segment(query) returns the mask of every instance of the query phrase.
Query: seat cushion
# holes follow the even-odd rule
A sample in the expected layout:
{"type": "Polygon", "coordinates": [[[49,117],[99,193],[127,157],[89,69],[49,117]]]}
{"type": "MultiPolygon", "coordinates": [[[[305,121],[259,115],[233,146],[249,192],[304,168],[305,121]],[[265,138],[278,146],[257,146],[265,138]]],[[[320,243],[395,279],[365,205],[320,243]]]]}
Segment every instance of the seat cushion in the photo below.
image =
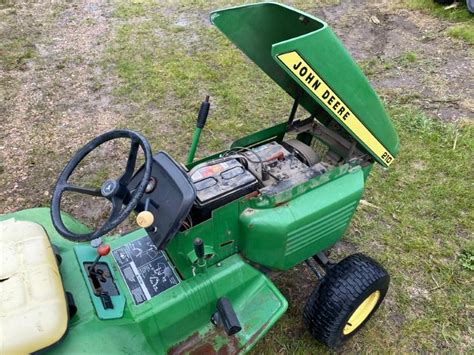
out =
{"type": "Polygon", "coordinates": [[[0,222],[0,354],[13,354],[29,353],[40,350],[54,344],[60,340],[67,330],[68,318],[66,298],[56,260],[51,244],[45,231],[39,224],[11,219],[0,222]]]}

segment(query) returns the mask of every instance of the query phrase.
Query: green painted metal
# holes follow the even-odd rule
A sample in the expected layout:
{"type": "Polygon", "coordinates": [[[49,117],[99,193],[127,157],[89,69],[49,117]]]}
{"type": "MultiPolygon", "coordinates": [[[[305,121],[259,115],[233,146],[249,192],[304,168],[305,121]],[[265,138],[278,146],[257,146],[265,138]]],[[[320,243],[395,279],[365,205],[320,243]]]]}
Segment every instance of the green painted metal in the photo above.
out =
{"type": "Polygon", "coordinates": [[[201,223],[188,230],[179,233],[167,246],[167,253],[184,278],[192,277],[192,263],[195,259],[192,244],[193,239],[201,238],[206,246],[206,252],[209,256],[208,265],[213,265],[234,254],[240,252],[245,258],[273,269],[284,271],[303,261],[309,256],[313,255],[330,247],[342,237],[349,224],[353,213],[360,199],[364,186],[366,169],[345,164],[321,176],[316,177],[291,189],[272,196],[245,197],[231,202],[213,211],[212,218],[201,223]],[[301,239],[306,239],[304,250],[290,248],[290,243],[296,243],[301,239]],[[327,228],[321,233],[322,227],[327,228]]]}
{"type": "Polygon", "coordinates": [[[187,163],[188,165],[192,163],[194,159],[195,155],[198,145],[202,129],[203,128],[196,127],[195,131],[193,135],[193,138],[192,142],[188,156],[187,163]]]}
{"type": "MultiPolygon", "coordinates": [[[[122,318],[125,306],[125,298],[123,294],[115,295],[111,296],[111,300],[114,306],[112,309],[105,309],[99,296],[95,295],[88,279],[88,274],[83,263],[87,263],[96,258],[97,254],[96,249],[91,247],[88,245],[78,245],[73,247],[83,278],[88,289],[91,300],[93,302],[98,318],[104,320],[122,318]]],[[[107,264],[111,271],[114,280],[116,280],[117,276],[111,264],[111,260],[109,259],[101,258],[101,262],[107,264]]]]}
{"type": "MultiPolygon", "coordinates": [[[[241,50],[292,97],[297,98],[302,106],[317,117],[321,116],[321,107],[340,123],[342,119],[335,114],[282,64],[278,58],[279,54],[296,51],[316,70],[319,75],[358,117],[362,123],[384,146],[394,157],[399,151],[399,138],[380,100],[364,75],[342,44],[326,23],[317,18],[287,6],[275,3],[257,3],[211,12],[211,21],[241,50]]],[[[348,130],[367,149],[367,144],[352,132],[348,130]]],[[[375,159],[382,164],[387,165],[378,155],[373,154],[375,159]]]]}
{"type": "MultiPolygon", "coordinates": [[[[41,224],[48,234],[52,243],[58,247],[63,260],[60,269],[65,290],[72,293],[78,309],[77,314],[71,319],[67,335],[56,345],[47,351],[52,354],[79,353],[97,353],[160,354],[177,352],[180,350],[199,353],[211,349],[231,354],[236,351],[246,352],[262,337],[287,309],[287,301],[267,277],[244,261],[238,253],[226,258],[219,263],[209,267],[202,272],[185,280],[148,301],[139,305],[135,305],[117,266],[110,254],[100,260],[107,262],[115,276],[118,288],[125,299],[125,309],[121,318],[104,320],[99,317],[96,304],[91,301],[91,291],[81,271],[81,265],[83,261],[93,261],[95,254],[81,250],[79,263],[74,250],[80,245],[63,239],[54,229],[51,222],[49,209],[37,208],[0,216],[0,220],[12,218],[29,221],[41,224]],[[211,324],[210,317],[215,311],[215,306],[218,298],[225,296],[231,300],[244,329],[233,337],[227,337],[223,331],[211,324]],[[86,260],[86,254],[90,254],[90,259],[86,260]]],[[[142,228],[127,235],[104,238],[104,242],[110,244],[113,250],[133,240],[143,237],[146,233],[142,228]]],[[[73,231],[87,232],[87,228],[69,216],[64,215],[65,224],[73,231]]],[[[81,245],[88,249],[87,243],[81,245]]]]}
{"type": "MultiPolygon", "coordinates": [[[[12,217],[39,223],[44,226],[54,244],[58,246],[63,260],[60,268],[65,289],[74,295],[79,312],[71,320],[69,333],[60,344],[51,349],[51,353],[79,352],[94,349],[111,352],[118,351],[128,353],[163,353],[170,350],[202,351],[208,349],[245,352],[252,347],[286,310],[287,302],[270,280],[243,260],[249,260],[276,270],[287,270],[312,255],[333,245],[343,234],[357,205],[363,189],[365,174],[369,169],[347,164],[334,169],[329,173],[312,179],[289,190],[273,196],[243,197],[215,210],[212,218],[178,234],[169,244],[166,252],[184,281],[141,305],[135,305],[117,266],[110,255],[102,259],[110,265],[120,291],[125,298],[125,308],[121,319],[100,320],[100,311],[91,299],[92,294],[81,268],[81,263],[77,259],[73,250],[79,246],[60,237],[52,227],[48,209],[31,209],[0,217],[0,220],[12,217]],[[245,328],[235,337],[228,337],[209,322],[217,300],[221,295],[230,298],[245,328]],[[207,268],[197,274],[192,240],[197,237],[204,239],[207,257],[207,268]]],[[[146,234],[140,229],[127,235],[104,238],[113,250],[146,234]]],[[[70,229],[85,232],[86,228],[65,214],[65,222],[70,229]]],[[[279,129],[263,130],[259,138],[264,141],[279,129]]],[[[252,135],[240,143],[257,144],[257,138],[252,135]]],[[[95,257],[90,253],[90,262],[95,257]]]]}
{"type": "MultiPolygon", "coordinates": [[[[199,346],[209,346],[216,351],[220,349],[246,351],[268,330],[287,308],[287,302],[271,282],[262,274],[244,261],[249,260],[276,270],[287,270],[312,255],[331,246],[343,235],[362,193],[365,169],[347,164],[275,196],[244,197],[215,210],[211,219],[177,235],[169,244],[166,251],[183,280],[180,284],[140,305],[135,305],[117,266],[110,255],[101,259],[109,264],[121,293],[125,298],[124,316],[118,319],[100,320],[101,311],[93,301],[93,295],[80,264],[86,261],[92,261],[95,256],[86,244],[82,247],[89,250],[89,260],[85,256],[77,259],[74,250],[81,250],[78,244],[67,241],[58,235],[52,226],[48,209],[31,209],[0,217],[0,221],[10,217],[40,223],[45,228],[54,244],[58,246],[63,260],[60,268],[65,289],[73,293],[79,313],[71,320],[69,333],[63,341],[50,351],[59,353],[88,350],[100,343],[101,348],[108,351],[121,350],[132,353],[162,353],[173,348],[203,350],[199,346]],[[235,306],[239,318],[246,326],[235,338],[229,338],[208,322],[217,298],[222,296],[229,297],[235,306]],[[192,246],[192,240],[197,237],[204,239],[207,258],[207,268],[202,272],[196,273],[196,259],[192,246]]],[[[113,250],[146,234],[140,229],[127,235],[108,237],[103,241],[110,244],[113,250]]],[[[65,223],[73,230],[84,232],[88,229],[65,214],[65,223]]],[[[259,138],[266,140],[268,131],[259,138]]],[[[246,141],[256,143],[252,137],[246,141]]]]}
{"type": "Polygon", "coordinates": [[[342,237],[349,223],[362,195],[364,184],[364,177],[361,168],[354,168],[346,174],[286,202],[270,208],[248,208],[240,216],[242,239],[242,253],[250,260],[270,268],[286,270],[296,265],[315,254],[315,251],[319,251],[329,248],[342,237]]]}

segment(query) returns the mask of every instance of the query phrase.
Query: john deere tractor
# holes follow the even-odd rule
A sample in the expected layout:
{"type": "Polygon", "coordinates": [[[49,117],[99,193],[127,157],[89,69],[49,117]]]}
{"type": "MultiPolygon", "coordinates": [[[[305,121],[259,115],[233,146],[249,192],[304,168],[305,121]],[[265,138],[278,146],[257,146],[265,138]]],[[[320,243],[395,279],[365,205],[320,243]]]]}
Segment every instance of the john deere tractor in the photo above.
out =
{"type": "Polygon", "coordinates": [[[356,334],[380,306],[389,288],[389,275],[379,263],[361,254],[352,255],[337,263],[328,260],[327,251],[342,238],[361,199],[366,181],[375,163],[388,169],[400,148],[397,134],[378,97],[357,65],[325,22],[301,11],[277,3],[258,3],[211,12],[210,21],[295,101],[287,117],[282,117],[280,123],[236,140],[228,149],[196,161],[193,157],[210,108],[209,97],[202,104],[187,164],[180,164],[164,151],[153,153],[147,140],[141,134],[128,130],[115,130],[102,134],[89,142],[74,155],[57,178],[50,207],[22,210],[0,216],[0,354],[44,352],[55,354],[102,353],[157,354],[246,353],[259,341],[287,310],[288,302],[272,281],[272,276],[305,262],[319,279],[304,308],[303,320],[314,339],[335,348],[356,334]],[[125,171],[95,187],[82,185],[69,179],[84,159],[103,144],[118,139],[128,139],[130,146],[125,171]],[[62,197],[71,192],[95,197],[110,205],[107,220],[93,230],[65,212],[67,200],[62,197]],[[136,217],[137,229],[124,235],[110,235],[131,214],[136,217]],[[137,164],[138,153],[144,155],[144,164],[137,164]]]}

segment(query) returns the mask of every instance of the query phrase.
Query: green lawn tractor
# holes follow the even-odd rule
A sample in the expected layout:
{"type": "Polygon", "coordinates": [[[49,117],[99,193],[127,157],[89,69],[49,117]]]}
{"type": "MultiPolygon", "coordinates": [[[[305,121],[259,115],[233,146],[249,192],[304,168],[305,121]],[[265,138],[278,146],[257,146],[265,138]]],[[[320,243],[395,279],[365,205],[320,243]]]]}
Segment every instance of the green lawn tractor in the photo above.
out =
{"type": "Polygon", "coordinates": [[[0,216],[0,354],[32,353],[41,350],[54,354],[103,353],[156,354],[246,353],[254,346],[286,311],[288,302],[272,282],[272,276],[305,262],[319,279],[304,308],[303,319],[312,337],[334,348],[358,332],[380,305],[389,288],[389,275],[377,262],[361,254],[351,255],[338,263],[330,262],[325,254],[344,234],[363,194],[365,182],[375,162],[388,168],[399,149],[398,137],[379,99],[363,74],[326,23],[315,17],[280,4],[258,3],[211,12],[211,22],[287,93],[295,100],[288,117],[281,119],[281,123],[236,140],[228,149],[195,162],[194,153],[211,104],[207,98],[202,104],[190,156],[186,165],[179,164],[163,150],[153,155],[149,144],[143,136],[130,130],[113,130],[90,141],[73,156],[59,176],[53,191],[51,208],[34,208],[0,216]],[[131,141],[125,171],[118,178],[105,180],[100,188],[84,187],[69,180],[82,160],[103,143],[118,139],[131,141]],[[62,196],[71,192],[92,196],[110,204],[108,219],[93,230],[64,212],[67,200],[62,196]],[[137,229],[125,235],[107,235],[127,218],[132,212],[136,213],[137,229]],[[137,153],[144,155],[144,165],[137,164],[137,153]],[[296,114],[299,107],[307,115],[296,114]]]}

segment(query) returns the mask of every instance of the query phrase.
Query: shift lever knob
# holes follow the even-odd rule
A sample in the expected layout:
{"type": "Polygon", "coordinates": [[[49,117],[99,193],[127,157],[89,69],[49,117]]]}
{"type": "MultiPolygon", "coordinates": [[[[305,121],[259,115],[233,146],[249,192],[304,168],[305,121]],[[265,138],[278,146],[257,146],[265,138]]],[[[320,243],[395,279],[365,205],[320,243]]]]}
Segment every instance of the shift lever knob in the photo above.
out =
{"type": "Polygon", "coordinates": [[[202,259],[204,256],[204,245],[203,240],[199,238],[195,238],[193,242],[194,250],[196,255],[198,259],[202,259]]]}
{"type": "Polygon", "coordinates": [[[108,255],[110,252],[110,246],[106,244],[102,244],[97,248],[97,252],[100,257],[102,257],[108,255]]]}
{"type": "Polygon", "coordinates": [[[91,273],[95,273],[95,268],[101,257],[108,255],[110,252],[110,246],[106,244],[101,244],[97,249],[97,256],[93,263],[89,268],[89,272],[91,273]]]}

